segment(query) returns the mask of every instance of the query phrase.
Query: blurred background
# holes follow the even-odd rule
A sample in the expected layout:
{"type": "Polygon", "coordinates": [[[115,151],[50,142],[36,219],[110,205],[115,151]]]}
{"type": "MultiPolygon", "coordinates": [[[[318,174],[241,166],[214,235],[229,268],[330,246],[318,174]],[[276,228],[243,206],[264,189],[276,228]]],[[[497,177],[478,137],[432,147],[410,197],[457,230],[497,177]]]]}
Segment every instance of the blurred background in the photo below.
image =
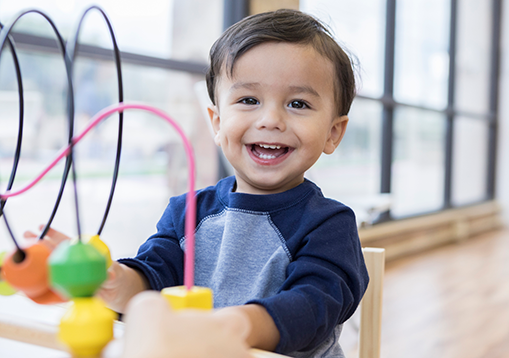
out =
{"type": "MultiPolygon", "coordinates": [[[[205,112],[208,100],[203,84],[209,48],[224,29],[249,14],[280,8],[295,8],[314,15],[330,27],[335,37],[354,59],[358,80],[358,95],[353,104],[346,136],[335,154],[322,157],[307,174],[328,196],[348,204],[356,211],[362,244],[387,247],[388,259],[405,258],[408,254],[498,229],[509,223],[509,143],[503,139],[509,136],[509,72],[509,30],[506,26],[509,10],[501,0],[171,0],[95,0],[110,18],[121,53],[125,101],[146,103],[164,110],[180,124],[193,143],[197,162],[197,187],[206,187],[231,172],[213,143],[205,112]]],[[[126,111],[120,175],[114,200],[102,237],[108,243],[115,258],[134,255],[139,245],[155,231],[155,225],[171,196],[187,191],[187,162],[180,139],[165,121],[143,112],[126,111]]],[[[65,67],[51,27],[38,14],[30,14],[17,21],[12,36],[16,44],[23,78],[25,109],[21,158],[14,187],[19,187],[37,175],[67,142],[66,89],[65,67]]],[[[118,101],[117,76],[108,29],[98,11],[91,11],[84,20],[74,74],[77,133],[96,112],[118,101]]],[[[98,230],[105,208],[112,177],[117,142],[118,120],[114,115],[92,131],[75,149],[82,231],[93,234],[98,230]]],[[[0,64],[0,192],[4,192],[10,175],[18,130],[19,104],[14,66],[9,47],[3,49],[0,64]]],[[[4,208],[16,237],[23,242],[22,233],[47,222],[59,188],[63,167],[62,162],[38,185],[25,194],[9,200],[4,208]]],[[[66,40],[73,36],[82,12],[92,4],[87,0],[0,0],[0,22],[7,26],[22,10],[36,8],[49,14],[66,40]]],[[[71,184],[67,187],[53,226],[71,236],[77,235],[71,184]]],[[[4,224],[0,223],[0,252],[14,247],[4,224]]]]}

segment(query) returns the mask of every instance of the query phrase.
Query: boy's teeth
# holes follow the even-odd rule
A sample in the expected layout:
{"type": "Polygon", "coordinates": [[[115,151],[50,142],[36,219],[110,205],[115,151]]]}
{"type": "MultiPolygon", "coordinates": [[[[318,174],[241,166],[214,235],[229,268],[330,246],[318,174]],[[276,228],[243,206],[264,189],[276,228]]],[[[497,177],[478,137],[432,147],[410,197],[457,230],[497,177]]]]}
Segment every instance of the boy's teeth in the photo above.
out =
{"type": "Polygon", "coordinates": [[[260,144],[252,144],[250,149],[254,155],[261,159],[266,160],[272,160],[280,157],[285,155],[289,151],[288,147],[278,145],[260,144]]]}
{"type": "Polygon", "coordinates": [[[279,149],[282,147],[275,145],[269,145],[259,144],[260,147],[268,149],[279,149]]]}
{"type": "Polygon", "coordinates": [[[259,157],[263,159],[273,159],[277,157],[273,155],[264,154],[260,154],[259,157]]]}

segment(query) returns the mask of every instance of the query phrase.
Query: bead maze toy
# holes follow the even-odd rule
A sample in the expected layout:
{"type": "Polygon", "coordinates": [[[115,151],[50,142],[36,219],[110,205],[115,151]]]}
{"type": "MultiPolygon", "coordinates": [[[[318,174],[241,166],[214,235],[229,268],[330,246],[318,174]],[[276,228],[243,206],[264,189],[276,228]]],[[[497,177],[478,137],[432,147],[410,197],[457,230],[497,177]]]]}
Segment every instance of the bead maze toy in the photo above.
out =
{"type": "Polygon", "coordinates": [[[9,45],[13,58],[17,75],[20,112],[18,139],[14,161],[6,191],[0,195],[0,212],[16,247],[12,253],[0,253],[0,295],[12,295],[18,290],[35,302],[41,304],[52,304],[72,300],[71,304],[60,323],[58,336],[76,358],[97,356],[113,337],[114,313],[98,298],[93,296],[106,278],[111,259],[108,247],[99,237],[107,217],[113,196],[118,174],[122,141],[123,111],[128,110],[140,110],[149,112],[167,121],[179,134],[184,144],[188,163],[188,193],[186,199],[186,249],[184,255],[184,286],[165,288],[162,294],[174,309],[184,309],[189,308],[212,309],[212,291],[207,288],[194,286],[194,236],[196,209],[194,190],[194,158],[191,145],[184,133],[175,121],[159,109],[140,104],[123,103],[123,92],[119,51],[110,21],[102,9],[93,5],[84,12],[74,36],[69,40],[66,48],[57,27],[47,15],[38,10],[29,10],[22,13],[6,27],[0,25],[0,59],[5,43],[9,45]],[[67,79],[67,105],[69,132],[68,145],[61,150],[50,164],[32,181],[21,189],[13,190],[21,148],[23,124],[23,88],[19,63],[10,34],[15,23],[22,17],[30,13],[41,15],[50,24],[56,35],[66,69],[67,79]],[[79,31],[84,18],[92,10],[97,10],[102,14],[108,26],[114,49],[118,81],[119,103],[104,109],[94,116],[80,134],[74,135],[74,121],[73,64],[77,52],[79,31]],[[82,235],[79,220],[76,169],[76,164],[73,158],[73,148],[94,126],[115,113],[119,113],[119,130],[116,163],[107,207],[98,233],[85,240],[82,235]],[[30,189],[65,157],[65,167],[58,196],[50,218],[35,244],[25,247],[19,245],[9,226],[5,211],[8,199],[22,194],[30,189]],[[72,176],[77,223],[78,238],[76,243],[61,243],[56,249],[43,240],[57,211],[70,172],[72,176]]]}

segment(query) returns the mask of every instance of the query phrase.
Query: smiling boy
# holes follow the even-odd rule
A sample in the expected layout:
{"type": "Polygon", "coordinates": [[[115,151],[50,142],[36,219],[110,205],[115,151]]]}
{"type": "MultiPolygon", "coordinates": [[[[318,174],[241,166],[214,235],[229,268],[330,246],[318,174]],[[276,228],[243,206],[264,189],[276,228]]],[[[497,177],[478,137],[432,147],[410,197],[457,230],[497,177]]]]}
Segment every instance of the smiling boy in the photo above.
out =
{"type": "MultiPolygon", "coordinates": [[[[338,342],[342,323],[352,315],[364,294],[368,281],[353,212],[343,204],[323,197],[319,188],[303,176],[323,153],[332,154],[343,137],[348,121],[347,115],[355,93],[355,80],[350,60],[323,25],[311,16],[292,10],[280,10],[251,16],[230,27],[212,47],[207,82],[210,97],[214,105],[209,110],[216,141],[235,170],[235,175],[197,192],[197,224],[195,232],[195,285],[213,288],[215,307],[235,311],[248,317],[251,329],[246,341],[249,346],[275,351],[297,357],[344,357],[338,342]]],[[[113,309],[122,313],[130,297],[145,289],[158,290],[183,283],[183,251],[185,247],[185,196],[172,198],[157,226],[157,232],[141,246],[135,258],[121,259],[110,267],[110,278],[99,293],[113,309]]]]}
{"type": "Polygon", "coordinates": [[[224,154],[235,170],[236,184],[236,191],[251,194],[272,194],[286,191],[304,182],[304,174],[318,159],[322,153],[331,154],[339,144],[345,132],[348,119],[347,115],[339,115],[335,99],[333,78],[334,68],[332,62],[318,53],[311,45],[272,41],[258,45],[239,58],[236,62],[231,76],[226,76],[226,68],[216,85],[215,106],[209,109],[212,124],[216,134],[215,141],[222,149],[224,154]]]}

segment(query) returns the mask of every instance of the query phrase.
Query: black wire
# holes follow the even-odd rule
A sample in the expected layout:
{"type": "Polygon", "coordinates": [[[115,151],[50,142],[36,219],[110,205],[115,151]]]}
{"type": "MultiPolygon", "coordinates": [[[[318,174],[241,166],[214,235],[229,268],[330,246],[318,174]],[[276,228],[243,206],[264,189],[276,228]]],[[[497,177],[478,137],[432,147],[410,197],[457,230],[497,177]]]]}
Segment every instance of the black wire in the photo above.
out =
{"type": "MultiPolygon", "coordinates": [[[[81,242],[82,240],[82,235],[80,221],[79,208],[78,193],[77,184],[76,163],[74,159],[74,145],[72,136],[73,134],[71,132],[69,147],[69,152],[68,157],[71,164],[72,174],[73,189],[75,212],[76,218],[76,222],[78,241],[81,242]]],[[[64,49],[64,59],[66,66],[68,80],[72,87],[73,66],[73,62],[64,49]]],[[[74,96],[68,92],[68,102],[67,100],[68,108],[68,116],[70,123],[74,123],[75,106],[74,105],[74,96]]],[[[51,222],[47,223],[47,229],[49,229],[51,222]]],[[[45,237],[41,235],[41,238],[45,237]]]]}
{"type": "Polygon", "coordinates": [[[47,233],[56,213],[62,197],[66,182],[72,163],[72,140],[74,125],[74,96],[71,73],[70,70],[70,64],[66,57],[64,40],[53,21],[46,14],[39,10],[28,10],[19,14],[9,25],[5,26],[0,35],[0,55],[6,40],[11,32],[13,27],[20,18],[30,13],[35,13],[41,15],[51,26],[57,38],[57,43],[64,59],[68,83],[67,97],[68,107],[69,136],[68,141],[71,147],[71,151],[67,157],[59,191],[53,210],[47,225],[39,237],[43,238],[47,233]]]}
{"type": "MultiPolygon", "coordinates": [[[[113,46],[115,62],[117,73],[118,95],[119,104],[123,102],[123,87],[121,65],[120,53],[111,23],[108,17],[100,7],[94,5],[85,10],[81,17],[73,37],[68,41],[67,48],[67,54],[71,62],[71,72],[73,67],[79,43],[78,44],[78,39],[82,24],[89,11],[96,10],[100,12],[108,27],[113,46]]],[[[109,213],[111,206],[115,190],[119,172],[122,146],[123,120],[123,112],[119,112],[119,122],[115,163],[110,191],[106,207],[97,235],[100,235],[103,229],[109,213]]]]}
{"type": "Polygon", "coordinates": [[[24,252],[19,245],[17,241],[14,237],[14,235],[11,229],[6,216],[4,211],[3,214],[3,218],[6,226],[10,235],[13,239],[15,245],[18,251],[24,253],[24,252]]]}
{"type": "MultiPolygon", "coordinates": [[[[13,164],[10,175],[6,190],[12,189],[20,159],[21,148],[22,144],[23,133],[24,119],[24,95],[22,78],[20,66],[13,39],[9,36],[7,41],[10,48],[13,59],[14,64],[16,73],[17,84],[18,90],[19,114],[19,123],[17,141],[14,157],[13,164]]],[[[6,199],[2,201],[1,208],[3,209],[6,199]]],[[[0,22],[0,29],[3,29],[3,26],[0,22]]],[[[1,216],[1,209],[0,211],[1,216]]]]}
{"type": "MultiPolygon", "coordinates": [[[[83,13],[73,39],[69,41],[66,50],[62,36],[53,22],[46,14],[38,10],[29,10],[22,13],[6,28],[5,32],[2,31],[0,38],[0,55],[6,39],[15,23],[22,17],[30,13],[37,13],[47,20],[53,29],[57,38],[57,42],[64,58],[68,83],[67,99],[69,130],[68,141],[70,149],[67,156],[59,190],[56,201],[49,219],[42,231],[39,238],[42,239],[47,233],[50,228],[55,216],[62,198],[69,172],[72,170],[72,176],[74,191],[74,198],[78,239],[81,240],[81,230],[78,198],[76,166],[74,159],[74,145],[72,140],[74,131],[74,114],[75,110],[74,101],[74,94],[72,78],[74,60],[77,53],[79,32],[83,21],[89,11],[95,9],[101,13],[108,27],[113,45],[117,76],[119,104],[123,102],[123,86],[120,53],[110,20],[102,9],[97,6],[92,6],[83,13]]],[[[119,112],[119,126],[117,142],[117,148],[111,188],[104,215],[97,234],[100,235],[103,229],[110,210],[118,177],[121,157],[123,125],[123,112],[119,112]]],[[[20,101],[20,128],[18,134],[18,144],[16,149],[15,160],[11,174],[10,185],[8,191],[13,185],[16,169],[19,161],[22,139],[23,117],[23,89],[21,79],[21,73],[15,52],[10,40],[8,39],[10,45],[13,50],[15,65],[18,78],[18,89],[20,101]]],[[[5,200],[0,203],[0,215],[2,214],[5,200]]]]}
{"type": "Polygon", "coordinates": [[[72,168],[72,175],[73,187],[74,201],[75,207],[76,221],[77,229],[78,241],[82,242],[82,235],[80,221],[79,208],[78,199],[77,180],[76,167],[76,163],[73,157],[73,150],[74,144],[71,143],[69,151],[69,155],[71,156],[72,168]]]}
{"type": "MultiPolygon", "coordinates": [[[[8,35],[7,40],[11,53],[15,67],[18,91],[19,113],[19,121],[17,141],[10,176],[7,184],[6,191],[12,189],[20,159],[22,142],[24,121],[24,95],[21,71],[18,57],[16,51],[13,39],[8,35]]],[[[4,220],[13,241],[18,250],[22,252],[22,251],[10,227],[4,214],[4,208],[8,199],[2,199],[0,202],[0,217],[4,215],[4,220]]],[[[2,23],[0,23],[0,31],[4,27],[2,23]]],[[[1,54],[1,47],[0,49],[0,56],[1,54]]]]}

